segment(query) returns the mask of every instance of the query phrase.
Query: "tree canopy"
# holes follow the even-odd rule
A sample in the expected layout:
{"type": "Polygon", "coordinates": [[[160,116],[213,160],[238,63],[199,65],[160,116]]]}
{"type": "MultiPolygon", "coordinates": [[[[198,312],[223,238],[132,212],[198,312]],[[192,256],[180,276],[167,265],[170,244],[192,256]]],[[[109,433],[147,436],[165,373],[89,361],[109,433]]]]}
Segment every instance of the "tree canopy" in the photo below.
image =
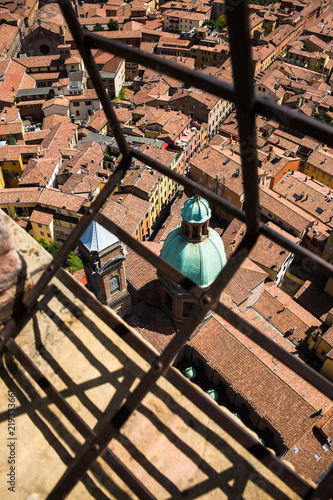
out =
{"type": "Polygon", "coordinates": [[[227,25],[227,16],[224,14],[223,14],[215,21],[211,19],[209,20],[204,21],[203,26],[207,26],[211,28],[212,30],[215,29],[219,32],[221,32],[227,25]]]}
{"type": "Polygon", "coordinates": [[[332,118],[327,112],[323,110],[319,110],[318,113],[315,113],[314,116],[316,118],[322,121],[322,122],[330,124],[331,123],[333,119],[332,118]]]}
{"type": "MultiPolygon", "coordinates": [[[[83,264],[80,258],[72,251],[67,255],[67,259],[63,262],[62,267],[66,269],[71,273],[75,272],[77,270],[83,269],[83,264]]],[[[61,241],[55,241],[50,244],[48,242],[45,238],[39,237],[36,241],[44,248],[54,257],[58,253],[61,248],[63,244],[61,241]]]]}
{"type": "Polygon", "coordinates": [[[111,18],[108,22],[107,24],[109,32],[110,31],[118,31],[119,29],[119,25],[118,21],[111,18]]]}
{"type": "Polygon", "coordinates": [[[93,31],[99,32],[97,31],[103,31],[104,29],[104,28],[100,23],[96,23],[93,28],[93,31]]]}

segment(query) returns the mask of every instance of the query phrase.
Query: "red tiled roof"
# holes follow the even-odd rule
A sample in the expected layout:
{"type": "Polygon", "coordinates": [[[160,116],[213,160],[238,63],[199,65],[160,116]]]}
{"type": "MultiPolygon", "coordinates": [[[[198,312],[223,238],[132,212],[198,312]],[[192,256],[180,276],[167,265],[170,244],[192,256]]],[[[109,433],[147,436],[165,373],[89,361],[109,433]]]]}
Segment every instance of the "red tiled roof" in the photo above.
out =
{"type": "Polygon", "coordinates": [[[271,286],[266,288],[257,302],[253,305],[253,309],[260,313],[264,317],[288,339],[296,338],[294,343],[299,344],[303,343],[315,329],[321,325],[320,321],[312,315],[281,290],[275,286],[271,286]],[[295,332],[291,333],[290,328],[295,328],[295,332]]]}
{"type": "Polygon", "coordinates": [[[11,204],[15,203],[30,204],[35,204],[38,200],[42,192],[36,187],[28,187],[26,188],[8,188],[0,190],[0,204],[11,204]]]}
{"type": "Polygon", "coordinates": [[[82,198],[74,195],[63,193],[57,189],[49,188],[42,190],[39,200],[38,199],[39,204],[44,205],[48,207],[61,208],[75,212],[77,212],[80,210],[82,203],[82,198]]]}
{"type": "Polygon", "coordinates": [[[328,408],[332,404],[330,400],[314,389],[312,385],[304,382],[301,378],[290,370],[287,378],[283,380],[275,373],[276,365],[267,366],[263,356],[267,356],[266,351],[258,347],[254,351],[252,340],[248,340],[249,346],[244,345],[243,340],[245,336],[239,332],[225,321],[214,316],[193,336],[189,343],[206,361],[211,368],[219,373],[230,386],[247,401],[260,416],[268,421],[278,432],[289,448],[308,431],[317,420],[311,416],[321,407],[328,408]],[[294,389],[300,384],[299,391],[311,392],[312,405],[294,389]]]}
{"type": "Polygon", "coordinates": [[[30,217],[30,222],[32,223],[36,223],[44,225],[49,226],[53,219],[54,214],[54,210],[46,208],[41,208],[37,209],[34,209],[30,217]]]}

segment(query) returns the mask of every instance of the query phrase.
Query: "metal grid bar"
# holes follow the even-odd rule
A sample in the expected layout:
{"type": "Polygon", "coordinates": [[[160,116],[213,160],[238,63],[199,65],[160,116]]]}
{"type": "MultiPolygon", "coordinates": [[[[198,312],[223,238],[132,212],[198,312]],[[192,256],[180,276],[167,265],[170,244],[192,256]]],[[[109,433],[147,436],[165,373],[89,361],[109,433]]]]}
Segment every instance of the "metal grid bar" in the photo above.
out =
{"type": "MultiPolygon", "coordinates": [[[[255,244],[259,228],[258,199],[256,168],[255,141],[256,135],[254,113],[251,107],[253,92],[251,77],[250,58],[248,58],[247,73],[248,80],[244,86],[250,90],[244,94],[241,72],[235,75],[236,87],[236,101],[238,105],[238,110],[242,115],[239,120],[243,172],[246,196],[245,201],[247,205],[246,215],[248,231],[237,251],[232,257],[221,274],[209,289],[209,294],[204,294],[195,313],[190,314],[188,321],[182,326],[179,333],[169,344],[159,359],[152,366],[148,373],[144,376],[139,385],[129,397],[123,406],[110,421],[106,424],[92,444],[79,455],[73,466],[69,468],[53,491],[54,497],[68,493],[80,476],[83,470],[87,469],[100,452],[115,435],[147,393],[152,385],[159,378],[159,372],[164,372],[171,363],[177,353],[203,318],[210,308],[210,304],[218,298],[221,291],[231,278],[251,249],[255,244]],[[250,105],[246,104],[250,97],[250,105]],[[256,210],[251,210],[254,204],[256,210]],[[254,216],[248,215],[254,212],[254,216]],[[237,82],[239,87],[237,92],[237,82]]],[[[245,43],[250,41],[245,39],[248,35],[247,25],[248,21],[245,2],[234,9],[230,18],[233,19],[235,37],[236,29],[235,23],[239,16],[245,24],[244,31],[245,43]]],[[[245,63],[247,54],[237,49],[241,46],[234,42],[234,58],[245,63]]]]}
{"type": "Polygon", "coordinates": [[[258,188],[256,130],[254,107],[254,92],[252,72],[251,46],[249,32],[249,20],[246,2],[237,2],[231,10],[230,7],[230,2],[226,2],[226,6],[228,14],[228,24],[230,49],[232,54],[232,66],[234,78],[234,89],[238,123],[240,147],[244,192],[245,198],[244,205],[246,217],[247,231],[257,237],[259,232],[259,199],[258,188]]]}
{"type": "MultiPolygon", "coordinates": [[[[209,76],[200,73],[152,54],[149,54],[140,50],[117,41],[105,38],[92,32],[85,32],[84,37],[85,41],[93,48],[100,49],[120,56],[129,61],[136,62],[140,59],[140,64],[156,70],[156,71],[168,74],[192,86],[195,86],[210,93],[235,103],[235,95],[233,86],[209,76]]],[[[333,139],[331,126],[295,112],[285,106],[280,106],[270,99],[255,94],[254,99],[254,112],[275,120],[281,124],[297,130],[326,144],[333,147],[333,139]]]]}
{"type": "MultiPolygon", "coordinates": [[[[35,381],[62,413],[71,423],[75,428],[84,438],[89,439],[94,438],[96,434],[67,402],[64,397],[60,394],[50,382],[17,344],[13,339],[10,339],[6,345],[7,349],[17,360],[35,381]]],[[[150,500],[156,499],[139,480],[131,472],[108,447],[103,454],[106,460],[112,467],[119,476],[141,499],[150,500]]]]}
{"type": "MultiPolygon", "coordinates": [[[[182,391],[192,402],[198,406],[211,418],[222,427],[251,453],[272,471],[277,470],[281,471],[280,478],[301,495],[311,490],[309,484],[292,471],[278,458],[267,450],[258,440],[254,438],[241,426],[224,412],[210,399],[203,394],[190,382],[181,375],[177,369],[171,367],[168,372],[167,378],[177,389],[182,391]]],[[[154,349],[144,342],[142,338],[117,321],[112,313],[106,308],[71,276],[62,269],[59,269],[58,276],[64,285],[81,300],[85,303],[89,303],[91,310],[109,326],[113,328],[115,332],[142,356],[151,363],[156,359],[157,354],[154,349]]],[[[156,255],[149,251],[152,257],[156,255]]],[[[101,222],[100,215],[97,220],[101,222]]]]}
{"type": "MultiPolygon", "coordinates": [[[[74,248],[78,239],[129,168],[131,156],[144,160],[161,172],[186,186],[192,186],[194,192],[198,192],[240,219],[247,222],[248,231],[237,250],[207,293],[203,293],[196,285],[178,272],[177,281],[200,300],[195,316],[193,312],[178,334],[168,346],[162,355],[154,361],[151,368],[122,407],[106,425],[104,431],[96,435],[91,443],[87,442],[81,453],[48,498],[58,498],[68,493],[96,457],[102,453],[110,439],[115,435],[155,382],[168,368],[176,354],[210,308],[219,312],[233,324],[235,320],[227,309],[217,301],[220,293],[253,247],[260,231],[278,243],[282,244],[298,255],[309,258],[329,274],[333,275],[332,266],[282,237],[259,222],[258,213],[258,200],[255,162],[251,157],[255,151],[254,113],[259,112],[275,118],[279,122],[299,130],[333,146],[333,135],[329,126],[317,123],[305,117],[300,117],[261,98],[254,97],[250,74],[250,60],[247,53],[240,50],[234,36],[239,30],[239,15],[241,20],[241,31],[244,41],[248,40],[246,2],[233,7],[228,2],[230,35],[233,46],[233,58],[238,61],[242,60],[246,66],[247,84],[242,86],[243,73],[238,72],[238,65],[234,65],[235,89],[231,86],[161,59],[91,33],[82,33],[68,0],[63,0],[60,7],[72,32],[111,125],[124,158],[104,189],[75,229],[61,251],[44,273],[33,291],[23,305],[24,313],[20,318],[14,317],[3,331],[1,349],[6,344],[15,355],[20,356],[10,337],[15,336],[22,326],[31,316],[39,296],[57,271],[65,282],[64,273],[59,267],[69,251],[74,248]],[[102,83],[90,52],[89,46],[101,48],[110,52],[115,52],[129,60],[136,60],[139,54],[141,62],[160,71],[164,71],[208,91],[237,103],[241,144],[243,177],[246,181],[245,192],[245,213],[236,209],[213,194],[176,174],[157,162],[146,160],[146,156],[128,148],[103,87],[102,83]]],[[[284,466],[284,479],[287,484],[294,481],[296,490],[302,487],[310,493],[312,489],[306,483],[284,466]]],[[[207,403],[206,399],[194,389],[196,405],[201,398],[200,407],[208,408],[211,414],[217,409],[212,402],[207,403]]],[[[264,462],[268,452],[256,442],[254,447],[260,450],[252,453],[264,462]]],[[[332,395],[332,384],[325,386],[319,377],[315,384],[324,392],[332,395]]],[[[130,344],[134,337],[124,332],[123,323],[118,331],[130,344]]],[[[267,351],[273,349],[275,356],[282,358],[284,353],[277,353],[276,346],[266,345],[267,351]]],[[[156,267],[165,268],[167,264],[156,256],[156,267]]],[[[144,246],[137,242],[132,247],[144,254],[144,246]]],[[[249,443],[247,433],[243,430],[241,444],[249,443]]],[[[247,329],[249,325],[245,321],[236,326],[247,329]]],[[[254,329],[249,335],[253,338],[260,333],[254,329]]],[[[182,385],[182,378],[177,374],[177,385],[182,385]]],[[[232,435],[236,435],[229,424],[225,424],[232,435]]],[[[312,370],[302,375],[307,379],[312,374],[312,370]]],[[[66,407],[71,419],[73,410],[66,407]]],[[[137,341],[136,345],[144,345],[143,341],[137,341]]],[[[260,337],[258,344],[265,344],[260,337]]],[[[106,227],[109,221],[103,220],[106,227]]],[[[99,220],[106,218],[99,216],[99,220]]],[[[285,362],[289,364],[289,358],[285,362]]]]}
{"type": "MultiPolygon", "coordinates": [[[[224,305],[220,301],[212,304],[210,308],[228,321],[235,327],[246,335],[287,366],[301,376],[318,389],[329,397],[333,399],[333,384],[319,373],[309,367],[279,345],[250,323],[224,305]]],[[[102,214],[98,214],[96,220],[136,252],[139,253],[159,271],[168,276],[195,297],[199,299],[202,293],[202,290],[185,277],[168,263],[162,260],[146,247],[144,247],[136,240],[120,227],[102,214]]]]}

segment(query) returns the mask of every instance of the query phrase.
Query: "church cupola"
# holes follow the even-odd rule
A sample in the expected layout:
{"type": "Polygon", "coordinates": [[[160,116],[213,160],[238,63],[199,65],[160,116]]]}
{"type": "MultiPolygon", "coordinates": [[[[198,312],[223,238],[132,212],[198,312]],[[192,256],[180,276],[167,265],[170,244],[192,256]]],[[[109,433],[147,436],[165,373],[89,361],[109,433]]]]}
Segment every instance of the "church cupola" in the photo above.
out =
{"type": "MultiPolygon", "coordinates": [[[[208,288],[226,264],[226,256],[222,239],[216,231],[209,227],[209,221],[211,214],[208,201],[198,196],[186,200],[181,212],[183,220],[181,225],[169,233],[164,243],[160,256],[203,289],[208,288]]],[[[176,283],[172,281],[169,277],[157,272],[160,286],[160,305],[176,321],[184,321],[188,315],[191,308],[195,306],[196,300],[176,283]]]]}

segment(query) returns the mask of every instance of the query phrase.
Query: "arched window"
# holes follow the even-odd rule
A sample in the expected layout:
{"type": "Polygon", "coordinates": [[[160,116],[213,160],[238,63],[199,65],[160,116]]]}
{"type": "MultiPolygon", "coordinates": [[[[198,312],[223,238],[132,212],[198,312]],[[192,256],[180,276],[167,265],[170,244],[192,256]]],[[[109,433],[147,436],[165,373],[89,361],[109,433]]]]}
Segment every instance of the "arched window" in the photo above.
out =
{"type": "Polygon", "coordinates": [[[119,290],[120,290],[120,283],[119,276],[116,275],[111,278],[110,278],[109,282],[110,292],[113,293],[119,290]]]}

